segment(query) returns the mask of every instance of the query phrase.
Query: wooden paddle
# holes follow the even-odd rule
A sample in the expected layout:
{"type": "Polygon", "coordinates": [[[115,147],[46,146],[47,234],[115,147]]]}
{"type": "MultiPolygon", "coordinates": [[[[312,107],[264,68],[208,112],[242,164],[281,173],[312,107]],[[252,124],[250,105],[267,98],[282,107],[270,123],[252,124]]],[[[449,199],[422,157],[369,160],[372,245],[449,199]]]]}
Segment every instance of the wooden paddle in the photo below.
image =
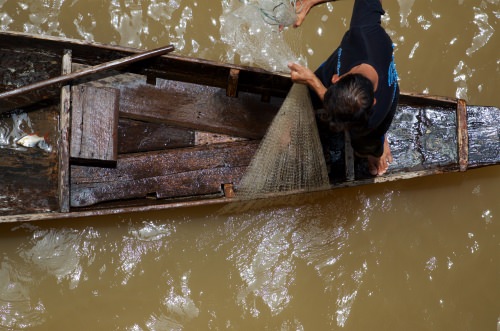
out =
{"type": "MultiPolygon", "coordinates": [[[[56,84],[61,84],[70,82],[84,77],[125,66],[139,61],[163,55],[174,50],[174,46],[172,45],[167,46],[148,51],[143,52],[101,64],[68,74],[59,76],[42,81],[20,87],[16,89],[0,93],[0,101],[5,99],[14,97],[56,84]]],[[[0,109],[0,113],[5,111],[9,109],[0,109]]]]}

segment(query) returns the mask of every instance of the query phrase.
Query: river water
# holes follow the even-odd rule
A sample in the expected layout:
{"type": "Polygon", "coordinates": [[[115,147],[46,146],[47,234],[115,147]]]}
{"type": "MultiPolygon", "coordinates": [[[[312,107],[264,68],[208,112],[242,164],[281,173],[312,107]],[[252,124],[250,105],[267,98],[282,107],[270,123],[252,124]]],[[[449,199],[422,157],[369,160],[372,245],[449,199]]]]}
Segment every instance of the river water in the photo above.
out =
{"type": "MultiPolygon", "coordinates": [[[[280,200],[232,215],[221,215],[216,207],[183,209],[160,212],[41,223],[0,225],[0,330],[387,330],[500,330],[500,166],[471,171],[347,189],[280,200]]],[[[464,98],[471,104],[499,106],[500,64],[499,0],[419,0],[384,1],[387,13],[382,21],[395,43],[396,59],[402,90],[464,98]]],[[[149,0],[0,0],[0,29],[71,37],[149,49],[173,42],[179,54],[223,61],[242,61],[220,40],[220,17],[230,1],[149,0]]],[[[284,31],[298,53],[303,54],[311,68],[318,66],[338,43],[350,20],[351,0],[324,4],[312,10],[301,29],[284,31]]]]}

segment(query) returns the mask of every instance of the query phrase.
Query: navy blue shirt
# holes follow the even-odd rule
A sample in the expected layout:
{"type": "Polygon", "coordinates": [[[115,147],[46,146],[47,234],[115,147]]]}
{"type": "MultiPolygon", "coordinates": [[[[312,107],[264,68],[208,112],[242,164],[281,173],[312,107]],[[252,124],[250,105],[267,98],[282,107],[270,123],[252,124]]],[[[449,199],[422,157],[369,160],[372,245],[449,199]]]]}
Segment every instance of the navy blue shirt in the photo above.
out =
{"type": "MultiPolygon", "coordinates": [[[[326,61],[316,70],[315,74],[327,88],[332,85],[331,80],[334,74],[343,75],[356,66],[364,63],[372,66],[378,74],[378,86],[375,92],[376,103],[372,110],[366,130],[362,132],[351,132],[352,143],[354,150],[361,154],[368,154],[376,156],[381,156],[383,149],[383,139],[393,119],[399,95],[399,90],[393,52],[393,43],[381,24],[381,15],[386,14],[379,0],[355,0],[349,31],[345,33],[340,45],[326,61]]],[[[312,96],[316,107],[321,107],[319,98],[312,96]]]]}

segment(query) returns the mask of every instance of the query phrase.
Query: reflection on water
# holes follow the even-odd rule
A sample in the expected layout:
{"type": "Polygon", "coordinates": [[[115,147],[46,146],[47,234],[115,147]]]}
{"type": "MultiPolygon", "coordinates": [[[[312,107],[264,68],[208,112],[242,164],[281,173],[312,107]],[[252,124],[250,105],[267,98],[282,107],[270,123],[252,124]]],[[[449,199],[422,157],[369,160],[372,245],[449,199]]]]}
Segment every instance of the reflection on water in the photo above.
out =
{"type": "MultiPolygon", "coordinates": [[[[494,330],[500,314],[499,210],[498,189],[500,184],[499,167],[468,172],[298,197],[293,200],[283,199],[232,215],[220,214],[215,207],[48,223],[1,225],[0,288],[0,328],[18,330],[263,330],[494,330]]],[[[396,57],[403,90],[462,97],[472,103],[500,106],[497,94],[500,60],[498,56],[498,0],[446,2],[400,0],[384,3],[387,13],[383,22],[396,44],[396,57]]],[[[220,39],[220,16],[232,1],[210,2],[178,0],[28,1],[0,0],[0,28],[70,37],[145,48],[174,43],[179,54],[226,61],[235,54],[220,39]]],[[[299,54],[308,54],[308,63],[313,67],[319,65],[338,43],[348,24],[352,1],[331,3],[312,10],[301,31],[299,54]]],[[[12,145],[14,132],[22,129],[15,125],[0,129],[0,144],[12,145]]],[[[293,40],[295,31],[284,31],[293,40]]]]}

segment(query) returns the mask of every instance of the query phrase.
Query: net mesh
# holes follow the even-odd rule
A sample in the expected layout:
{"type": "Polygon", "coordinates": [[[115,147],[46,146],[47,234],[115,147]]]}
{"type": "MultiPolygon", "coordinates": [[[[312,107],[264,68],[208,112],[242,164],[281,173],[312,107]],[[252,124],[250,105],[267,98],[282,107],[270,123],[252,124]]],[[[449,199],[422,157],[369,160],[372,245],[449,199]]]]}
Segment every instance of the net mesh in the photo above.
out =
{"type": "Polygon", "coordinates": [[[226,54],[229,61],[234,61],[237,54],[241,63],[260,67],[267,70],[275,72],[290,73],[287,64],[291,61],[307,65],[305,57],[297,54],[292,47],[301,45],[300,30],[296,28],[286,41],[285,33],[279,33],[277,25],[289,26],[295,22],[297,2],[287,0],[254,0],[252,1],[233,1],[225,10],[220,19],[221,26],[220,31],[221,40],[231,47],[226,54]]]}
{"type": "Polygon", "coordinates": [[[310,191],[328,187],[329,183],[328,174],[310,97],[307,87],[300,84],[294,84],[289,92],[280,109],[271,124],[237,189],[237,196],[242,199],[254,199],[270,193],[300,190],[310,191]]]}
{"type": "Polygon", "coordinates": [[[303,3],[296,0],[259,0],[254,4],[258,7],[264,21],[268,24],[273,25],[290,26],[296,21],[297,13],[300,12],[303,3]]]}

